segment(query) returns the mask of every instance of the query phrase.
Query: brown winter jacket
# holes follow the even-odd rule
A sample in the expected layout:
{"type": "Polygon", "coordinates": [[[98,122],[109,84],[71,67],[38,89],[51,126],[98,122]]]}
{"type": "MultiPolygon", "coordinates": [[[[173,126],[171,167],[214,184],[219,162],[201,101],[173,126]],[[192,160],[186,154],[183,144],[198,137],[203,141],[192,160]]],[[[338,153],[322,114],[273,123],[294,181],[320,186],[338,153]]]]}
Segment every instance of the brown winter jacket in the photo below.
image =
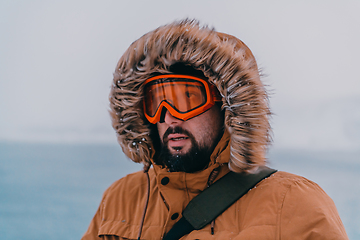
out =
{"type": "MultiPolygon", "coordinates": [[[[266,240],[307,240],[332,239],[337,240],[348,239],[342,223],[333,202],[328,196],[317,184],[304,178],[285,172],[278,172],[258,184],[239,200],[215,219],[214,235],[211,235],[210,224],[201,230],[192,232],[180,239],[236,239],[249,240],[253,239],[266,240]]],[[[157,165],[149,170],[151,187],[150,197],[141,239],[161,239],[181,217],[182,212],[191,199],[207,187],[207,181],[210,174],[213,169],[220,166],[221,170],[217,180],[228,172],[227,164],[229,157],[229,136],[226,131],[212,155],[212,162],[208,168],[200,172],[190,174],[181,172],[171,173],[157,165]],[[166,177],[170,181],[165,181],[166,177]]],[[[146,176],[142,171],[129,175],[117,181],[105,192],[99,208],[82,240],[105,239],[109,240],[122,239],[137,239],[143,208],[146,198],[146,176]]]]}

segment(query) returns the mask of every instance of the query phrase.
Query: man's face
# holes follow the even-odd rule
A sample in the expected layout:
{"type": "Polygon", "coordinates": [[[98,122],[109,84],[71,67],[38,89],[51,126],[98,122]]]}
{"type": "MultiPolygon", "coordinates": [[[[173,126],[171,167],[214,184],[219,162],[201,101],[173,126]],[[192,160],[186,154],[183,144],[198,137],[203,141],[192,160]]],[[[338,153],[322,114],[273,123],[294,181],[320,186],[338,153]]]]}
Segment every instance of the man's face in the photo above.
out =
{"type": "Polygon", "coordinates": [[[157,127],[162,146],[160,156],[166,159],[162,159],[171,171],[175,171],[194,172],[203,169],[209,163],[209,158],[223,131],[223,115],[219,106],[215,105],[205,112],[197,116],[186,121],[181,120],[174,117],[167,110],[163,123],[158,122],[157,127]]]}

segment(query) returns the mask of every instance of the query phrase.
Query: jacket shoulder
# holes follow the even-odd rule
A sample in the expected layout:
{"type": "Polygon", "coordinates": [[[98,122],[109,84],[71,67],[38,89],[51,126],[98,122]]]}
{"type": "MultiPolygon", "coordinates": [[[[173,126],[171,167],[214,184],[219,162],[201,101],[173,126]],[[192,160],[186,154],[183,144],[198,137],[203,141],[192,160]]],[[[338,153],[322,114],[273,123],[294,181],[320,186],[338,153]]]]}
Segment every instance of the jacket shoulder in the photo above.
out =
{"type": "Polygon", "coordinates": [[[143,171],[139,171],[127,175],[119,179],[110,185],[104,194],[106,195],[108,194],[112,194],[119,191],[120,190],[125,188],[127,191],[127,188],[131,186],[132,189],[138,189],[142,185],[146,183],[146,177],[143,171]]]}
{"type": "Polygon", "coordinates": [[[293,174],[287,172],[279,171],[259,183],[238,201],[240,229],[241,234],[247,238],[256,237],[258,232],[253,229],[262,229],[266,226],[270,235],[275,239],[348,239],[345,230],[333,201],[318,184],[304,177],[293,174]]]}
{"type": "Polygon", "coordinates": [[[275,173],[271,179],[284,185],[285,186],[289,186],[296,183],[297,182],[303,182],[312,185],[312,184],[317,185],[316,183],[304,177],[291,173],[283,171],[279,171],[275,173]]]}
{"type": "Polygon", "coordinates": [[[279,225],[280,229],[279,234],[282,240],[290,238],[295,239],[348,239],[343,225],[333,201],[318,184],[306,178],[293,174],[285,172],[279,172],[274,179],[274,181],[281,183],[284,187],[282,196],[279,220],[279,225]],[[298,236],[298,238],[294,238],[294,236],[298,236]]]}

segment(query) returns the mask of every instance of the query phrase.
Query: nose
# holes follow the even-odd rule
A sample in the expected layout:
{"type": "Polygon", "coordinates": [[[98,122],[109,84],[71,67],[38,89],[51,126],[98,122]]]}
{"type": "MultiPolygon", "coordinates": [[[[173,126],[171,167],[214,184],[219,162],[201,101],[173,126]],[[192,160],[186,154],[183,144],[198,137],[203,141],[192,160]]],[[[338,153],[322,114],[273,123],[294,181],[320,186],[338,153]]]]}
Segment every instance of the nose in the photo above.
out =
{"type": "Polygon", "coordinates": [[[164,122],[168,125],[177,125],[182,123],[184,121],[182,120],[177,118],[171,115],[171,114],[167,109],[164,117],[164,122]]]}

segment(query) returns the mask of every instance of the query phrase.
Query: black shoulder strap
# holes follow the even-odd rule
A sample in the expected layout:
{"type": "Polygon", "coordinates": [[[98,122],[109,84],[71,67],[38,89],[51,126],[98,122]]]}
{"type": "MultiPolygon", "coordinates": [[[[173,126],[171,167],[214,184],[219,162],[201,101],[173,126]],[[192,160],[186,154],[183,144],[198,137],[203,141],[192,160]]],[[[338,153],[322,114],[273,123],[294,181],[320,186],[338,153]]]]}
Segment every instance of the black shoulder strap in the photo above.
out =
{"type": "Polygon", "coordinates": [[[206,189],[192,200],[186,207],[183,212],[183,216],[166,235],[163,240],[173,240],[178,239],[194,230],[199,230],[208,224],[223,212],[252,188],[263,179],[278,171],[267,167],[262,166],[256,174],[247,174],[230,172],[206,189]]]}

